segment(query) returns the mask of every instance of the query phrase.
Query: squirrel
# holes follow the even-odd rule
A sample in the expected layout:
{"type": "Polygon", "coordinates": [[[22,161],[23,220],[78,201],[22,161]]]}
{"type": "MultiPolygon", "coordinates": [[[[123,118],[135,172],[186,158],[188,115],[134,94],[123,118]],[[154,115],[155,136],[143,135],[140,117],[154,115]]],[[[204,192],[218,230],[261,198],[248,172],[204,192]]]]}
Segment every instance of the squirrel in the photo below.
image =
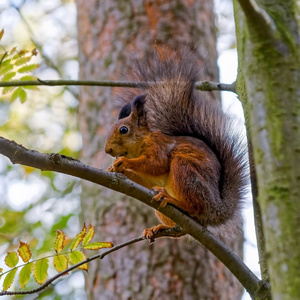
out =
{"type": "MultiPolygon", "coordinates": [[[[128,90],[120,96],[123,107],[120,110],[117,122],[113,125],[106,138],[105,152],[116,158],[107,170],[111,172],[119,172],[124,174],[133,181],[157,192],[153,199],[160,202],[161,207],[171,204],[177,207],[204,226],[220,228],[220,236],[223,237],[222,226],[227,233],[235,230],[241,226],[240,210],[248,185],[248,172],[247,149],[244,135],[236,119],[222,111],[220,103],[205,97],[205,93],[195,90],[195,84],[200,75],[201,69],[195,55],[186,50],[177,50],[176,52],[168,53],[157,51],[136,62],[132,69],[131,79],[141,82],[141,88],[137,91],[128,90]]],[[[160,231],[171,228],[176,224],[160,212],[155,211],[158,219],[163,223],[144,230],[142,236],[152,242],[156,234],[160,231]]]]}

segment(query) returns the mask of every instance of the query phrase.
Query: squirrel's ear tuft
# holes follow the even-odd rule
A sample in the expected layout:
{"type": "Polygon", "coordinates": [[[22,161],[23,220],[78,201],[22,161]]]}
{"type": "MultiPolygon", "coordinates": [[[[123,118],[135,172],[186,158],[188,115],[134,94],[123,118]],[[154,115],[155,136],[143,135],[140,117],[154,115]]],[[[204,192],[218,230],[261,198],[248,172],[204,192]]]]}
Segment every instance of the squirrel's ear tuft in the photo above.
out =
{"type": "Polygon", "coordinates": [[[145,110],[144,105],[146,101],[146,95],[139,95],[133,100],[132,105],[132,113],[133,111],[136,115],[138,120],[138,122],[140,126],[142,122],[140,121],[145,120],[146,115],[146,111],[145,110]]]}

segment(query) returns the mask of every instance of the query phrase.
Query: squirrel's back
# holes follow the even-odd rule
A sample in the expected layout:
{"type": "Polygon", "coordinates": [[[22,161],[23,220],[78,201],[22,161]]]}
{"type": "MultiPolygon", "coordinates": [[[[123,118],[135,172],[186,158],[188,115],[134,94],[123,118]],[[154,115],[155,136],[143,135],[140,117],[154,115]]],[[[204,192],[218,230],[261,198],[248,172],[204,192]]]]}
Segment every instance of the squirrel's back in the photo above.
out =
{"type": "Polygon", "coordinates": [[[210,99],[206,96],[208,92],[200,92],[195,89],[195,82],[200,79],[201,67],[195,55],[188,50],[184,49],[174,52],[156,51],[142,59],[136,61],[133,65],[130,79],[140,82],[152,82],[147,86],[142,86],[139,90],[129,89],[121,96],[123,104],[130,103],[136,94],[146,94],[146,102],[147,120],[151,129],[157,129],[167,135],[176,136],[189,136],[197,138],[206,143],[215,154],[221,166],[219,185],[220,196],[223,201],[230,219],[238,218],[238,212],[248,187],[248,178],[247,147],[242,125],[237,120],[222,111],[220,103],[210,99]]]}

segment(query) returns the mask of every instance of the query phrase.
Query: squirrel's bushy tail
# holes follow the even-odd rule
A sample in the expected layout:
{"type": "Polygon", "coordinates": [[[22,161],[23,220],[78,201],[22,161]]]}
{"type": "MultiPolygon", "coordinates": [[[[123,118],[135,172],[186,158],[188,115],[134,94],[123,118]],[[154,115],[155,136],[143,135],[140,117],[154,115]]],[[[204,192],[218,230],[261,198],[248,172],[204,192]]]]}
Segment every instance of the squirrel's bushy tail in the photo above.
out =
{"type": "MultiPolygon", "coordinates": [[[[202,140],[213,150],[221,165],[221,175],[219,185],[220,195],[225,208],[227,208],[227,213],[232,213],[232,216],[224,216],[224,220],[232,218],[237,214],[248,187],[248,178],[247,147],[243,127],[238,121],[222,111],[221,105],[216,101],[207,98],[207,92],[200,92],[195,89],[195,83],[201,75],[201,68],[195,55],[189,51],[185,49],[174,52],[170,51],[166,53],[158,51],[133,64],[131,79],[142,82],[150,82],[157,83],[140,89],[137,93],[146,94],[147,119],[152,129],[158,129],[167,135],[186,136],[191,136],[202,140]]],[[[131,90],[123,99],[127,103],[133,100],[136,91],[131,90]]]]}

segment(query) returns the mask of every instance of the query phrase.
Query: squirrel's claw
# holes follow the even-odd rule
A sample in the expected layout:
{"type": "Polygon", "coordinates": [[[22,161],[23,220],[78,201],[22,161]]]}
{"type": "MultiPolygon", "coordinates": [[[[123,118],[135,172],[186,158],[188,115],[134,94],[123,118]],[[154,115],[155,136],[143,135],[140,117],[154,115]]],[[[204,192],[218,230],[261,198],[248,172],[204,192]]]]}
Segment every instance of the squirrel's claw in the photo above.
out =
{"type": "Polygon", "coordinates": [[[126,168],[124,163],[126,159],[124,156],[120,156],[122,157],[119,157],[115,159],[110,167],[108,167],[107,171],[112,172],[114,172],[123,173],[126,168]]]}
{"type": "Polygon", "coordinates": [[[155,242],[155,238],[154,237],[156,233],[155,227],[151,228],[147,228],[143,231],[142,236],[142,238],[148,240],[150,244],[155,242]]]}

